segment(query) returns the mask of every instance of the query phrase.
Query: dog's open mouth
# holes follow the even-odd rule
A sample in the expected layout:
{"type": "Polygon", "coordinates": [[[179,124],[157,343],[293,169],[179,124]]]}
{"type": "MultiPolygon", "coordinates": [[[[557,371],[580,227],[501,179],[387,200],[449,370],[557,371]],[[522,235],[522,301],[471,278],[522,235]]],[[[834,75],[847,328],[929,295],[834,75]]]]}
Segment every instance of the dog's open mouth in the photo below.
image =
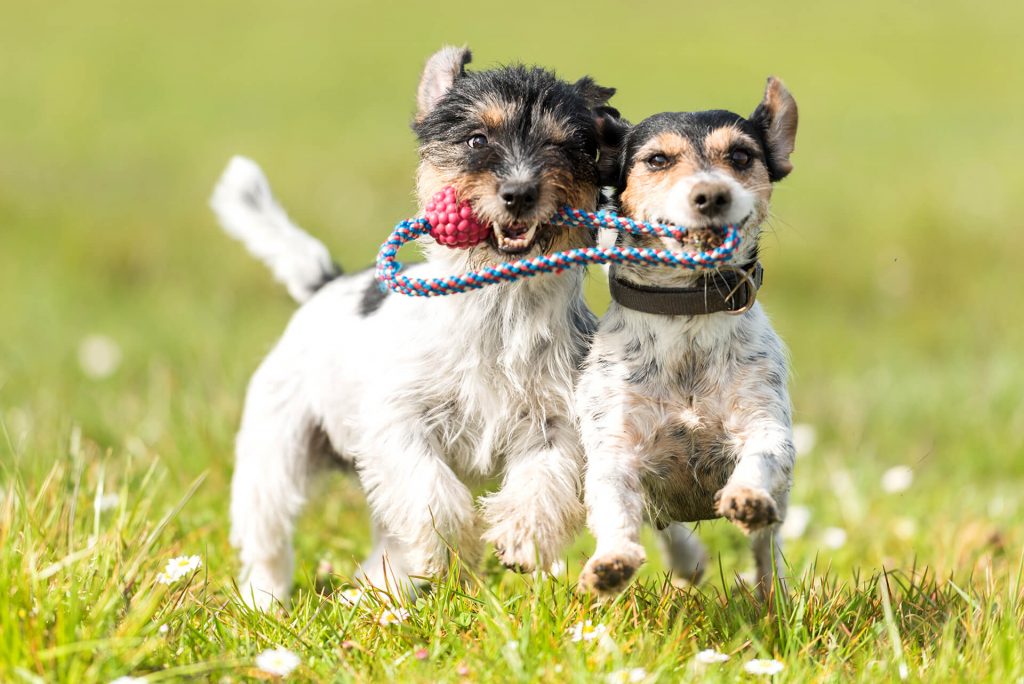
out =
{"type": "Polygon", "coordinates": [[[520,222],[493,225],[493,244],[500,251],[510,254],[518,254],[526,251],[533,245],[540,223],[535,221],[530,223],[520,222]]]}

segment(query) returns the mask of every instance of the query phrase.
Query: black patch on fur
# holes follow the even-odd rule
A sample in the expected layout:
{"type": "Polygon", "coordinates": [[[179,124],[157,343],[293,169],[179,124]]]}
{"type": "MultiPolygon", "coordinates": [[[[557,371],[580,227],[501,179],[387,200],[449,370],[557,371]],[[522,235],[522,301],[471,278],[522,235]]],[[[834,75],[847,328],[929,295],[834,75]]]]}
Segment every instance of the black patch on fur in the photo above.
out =
{"type": "Polygon", "coordinates": [[[642,351],[642,344],[640,340],[635,338],[629,340],[625,346],[623,360],[629,362],[637,360],[642,351]]]}
{"type": "Polygon", "coordinates": [[[375,279],[371,279],[363,292],[358,309],[359,315],[365,318],[371,315],[379,309],[389,294],[389,290],[383,288],[375,279]]]}
{"type": "Polygon", "coordinates": [[[659,366],[656,360],[652,360],[633,370],[627,378],[627,382],[635,385],[642,384],[654,376],[659,372],[659,366]]]}
{"type": "Polygon", "coordinates": [[[261,188],[257,185],[252,185],[243,191],[242,192],[240,198],[243,204],[255,211],[259,211],[261,207],[261,188]]]}

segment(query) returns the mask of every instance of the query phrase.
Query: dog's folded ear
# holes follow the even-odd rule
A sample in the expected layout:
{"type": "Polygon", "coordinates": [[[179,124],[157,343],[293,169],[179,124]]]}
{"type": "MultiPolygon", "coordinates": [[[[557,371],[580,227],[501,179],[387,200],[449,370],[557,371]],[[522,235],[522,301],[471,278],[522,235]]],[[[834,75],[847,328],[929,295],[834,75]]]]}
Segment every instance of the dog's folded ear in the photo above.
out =
{"type": "Polygon", "coordinates": [[[767,147],[769,176],[772,182],[780,180],[789,174],[794,167],[788,158],[794,149],[798,122],[798,109],[794,98],[779,79],[769,76],[763,100],[748,119],[755,125],[762,129],[767,147]]]}
{"type": "Polygon", "coordinates": [[[625,136],[629,129],[629,123],[623,119],[617,109],[607,104],[609,99],[615,94],[616,89],[600,86],[587,76],[577,81],[574,86],[583,98],[593,115],[598,137],[598,165],[600,177],[600,184],[604,186],[613,185],[618,182],[620,162],[620,153],[625,136]]]}
{"type": "Polygon", "coordinates": [[[465,75],[465,65],[471,61],[472,56],[468,47],[445,46],[428,59],[421,77],[417,92],[417,103],[418,109],[416,120],[421,121],[449,91],[456,79],[465,75]]]}
{"type": "Polygon", "coordinates": [[[608,106],[592,108],[597,131],[599,148],[598,165],[600,186],[614,186],[619,183],[623,161],[622,156],[625,138],[630,128],[629,122],[622,118],[615,108],[608,106]]]}

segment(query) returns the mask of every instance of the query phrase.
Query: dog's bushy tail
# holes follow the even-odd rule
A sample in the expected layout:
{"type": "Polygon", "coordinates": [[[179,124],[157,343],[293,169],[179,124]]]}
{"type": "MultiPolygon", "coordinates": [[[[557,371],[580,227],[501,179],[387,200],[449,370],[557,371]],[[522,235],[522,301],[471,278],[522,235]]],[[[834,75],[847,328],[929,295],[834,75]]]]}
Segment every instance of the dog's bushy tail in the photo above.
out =
{"type": "Polygon", "coordinates": [[[256,163],[242,156],[234,156],[218,181],[211,198],[210,204],[226,233],[244,244],[250,253],[265,263],[278,281],[285,285],[290,295],[300,303],[305,302],[321,287],[341,274],[341,269],[333,262],[327,249],[323,244],[294,224],[274,198],[265,175],[256,163]]]}

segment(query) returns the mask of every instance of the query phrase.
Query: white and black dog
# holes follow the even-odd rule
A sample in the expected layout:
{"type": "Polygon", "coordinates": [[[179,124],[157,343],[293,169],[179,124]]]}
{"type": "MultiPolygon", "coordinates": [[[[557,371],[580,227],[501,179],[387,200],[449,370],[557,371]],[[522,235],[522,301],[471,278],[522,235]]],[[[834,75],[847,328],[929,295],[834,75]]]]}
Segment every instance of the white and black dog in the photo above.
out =
{"type": "Polygon", "coordinates": [[[585,495],[589,526],[597,539],[597,549],[581,573],[581,587],[598,594],[613,594],[624,588],[646,556],[638,538],[645,519],[660,530],[674,574],[698,579],[707,560],[702,546],[681,523],[724,516],[751,535],[761,589],[767,591],[782,554],[775,531],[785,514],[794,461],[786,352],[755,297],[762,278],[757,249],[761,225],[768,212],[773,183],[790,173],[798,118],[796,102],[780,82],[769,78],[764,99],[748,119],[726,111],[658,114],[641,122],[626,133],[617,196],[622,212],[636,219],[689,227],[685,245],[668,238],[621,236],[626,245],[677,250],[721,244],[725,224],[739,224],[742,244],[727,266],[705,274],[671,268],[624,264],[611,272],[612,304],[601,322],[579,383],[577,403],[587,460],[585,495]]]}
{"type": "MultiPolygon", "coordinates": [[[[377,585],[446,572],[453,548],[467,564],[478,560],[484,541],[492,542],[503,565],[522,571],[548,567],[582,524],[582,457],[573,405],[574,384],[595,323],[581,296],[582,271],[536,277],[471,293],[427,300],[383,293],[370,271],[340,276],[323,245],[293,225],[273,199],[259,168],[239,158],[228,167],[211,202],[226,230],[267,263],[302,306],[250,382],[237,443],[231,507],[231,542],[241,550],[243,596],[260,607],[287,598],[293,574],[292,534],[312,476],[320,465],[338,459],[354,465],[369,500],[377,546],[360,570],[365,580],[377,585]],[[500,476],[501,488],[476,503],[469,487],[500,476]]],[[[469,73],[469,50],[445,47],[428,61],[420,83],[414,129],[421,144],[417,194],[421,209],[438,190],[450,185],[494,231],[486,242],[465,250],[450,249],[424,238],[427,262],[407,269],[411,276],[430,277],[459,273],[518,254],[528,256],[591,244],[585,231],[551,227],[545,222],[563,204],[594,210],[600,195],[599,158],[613,159],[602,133],[617,113],[606,104],[613,91],[585,78],[570,84],[541,69],[514,66],[469,73]]]]}

